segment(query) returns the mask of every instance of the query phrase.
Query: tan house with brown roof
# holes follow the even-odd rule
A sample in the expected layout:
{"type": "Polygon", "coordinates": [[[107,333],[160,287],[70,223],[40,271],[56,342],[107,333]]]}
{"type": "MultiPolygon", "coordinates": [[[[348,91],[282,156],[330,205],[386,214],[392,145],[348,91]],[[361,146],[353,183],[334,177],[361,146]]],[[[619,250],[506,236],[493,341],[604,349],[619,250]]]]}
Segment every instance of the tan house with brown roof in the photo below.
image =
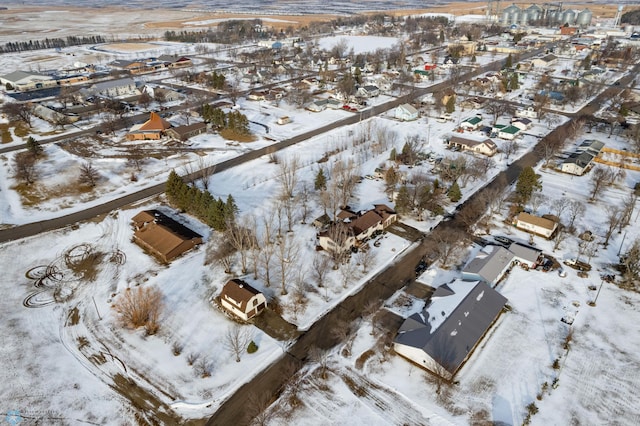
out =
{"type": "Polygon", "coordinates": [[[385,229],[397,220],[397,213],[385,204],[375,204],[374,208],[363,213],[359,214],[347,209],[341,210],[337,216],[338,221],[330,225],[327,230],[318,235],[319,240],[318,243],[322,248],[328,251],[333,251],[337,250],[346,251],[355,246],[359,246],[363,242],[369,239],[376,233],[385,229]]]}
{"type": "Polygon", "coordinates": [[[165,131],[166,135],[171,137],[177,140],[185,141],[193,137],[206,132],[207,128],[207,124],[203,122],[193,123],[193,124],[175,127],[170,128],[165,131]]]}
{"type": "Polygon", "coordinates": [[[141,124],[134,125],[127,135],[127,140],[159,140],[164,135],[166,130],[172,127],[170,123],[162,118],[156,112],[151,112],[149,120],[141,124]]]}
{"type": "Polygon", "coordinates": [[[535,216],[525,212],[521,212],[515,219],[514,223],[516,227],[525,231],[548,238],[550,238],[558,227],[558,223],[546,218],[535,216]]]}
{"type": "Polygon", "coordinates": [[[231,313],[246,321],[254,317],[260,313],[266,308],[267,304],[265,296],[260,292],[241,279],[232,279],[225,284],[220,295],[220,303],[222,307],[231,313]]]}
{"type": "Polygon", "coordinates": [[[157,210],[147,210],[139,213],[132,218],[134,229],[133,241],[145,250],[153,255],[163,262],[168,263],[185,252],[195,247],[203,242],[202,236],[157,210]]]}

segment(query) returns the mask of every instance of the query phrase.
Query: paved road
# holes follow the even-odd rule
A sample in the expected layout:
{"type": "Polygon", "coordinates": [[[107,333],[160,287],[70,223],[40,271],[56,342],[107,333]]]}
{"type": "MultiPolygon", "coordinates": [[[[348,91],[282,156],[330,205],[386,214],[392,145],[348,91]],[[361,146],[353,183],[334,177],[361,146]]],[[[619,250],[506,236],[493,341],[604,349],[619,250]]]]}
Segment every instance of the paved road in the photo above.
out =
{"type": "MultiPolygon", "coordinates": [[[[382,303],[414,278],[414,269],[418,262],[431,254],[429,241],[427,236],[420,244],[410,249],[399,259],[364,285],[358,293],[346,299],[317,321],[307,332],[303,333],[293,346],[282,357],[261,373],[253,380],[244,385],[227,400],[213,415],[206,424],[211,425],[238,425],[249,424],[258,413],[254,410],[247,410],[247,401],[264,399],[275,400],[284,389],[288,381],[298,369],[302,367],[314,349],[329,349],[340,342],[331,332],[333,326],[344,322],[351,323],[362,317],[362,308],[373,303],[382,303]]],[[[506,170],[497,175],[491,182],[471,196],[458,210],[472,205],[475,201],[483,199],[483,192],[496,188],[503,190],[515,182],[523,168],[536,165],[543,159],[538,151],[534,149],[516,161],[506,170]]],[[[607,97],[617,93],[605,90],[567,122],[553,129],[547,137],[553,137],[555,132],[562,132],[581,116],[593,113],[594,108],[607,97]]],[[[442,222],[433,230],[458,228],[465,229],[465,225],[457,215],[450,222],[442,222]]],[[[472,210],[478,220],[487,209],[472,210]]],[[[630,81],[636,70],[624,79],[630,81]]]]}
{"type": "MultiPolygon", "coordinates": [[[[262,156],[282,149],[337,128],[356,123],[360,121],[380,114],[418,97],[441,90],[450,86],[452,82],[444,81],[425,88],[415,88],[411,92],[383,104],[377,105],[337,121],[266,147],[249,152],[217,164],[211,167],[214,173],[218,173],[262,156]]],[[[35,235],[39,233],[61,228],[81,221],[88,220],[111,211],[160,194],[165,191],[165,183],[155,185],[99,205],[80,211],[52,219],[18,226],[6,229],[0,231],[0,243],[35,235]]],[[[491,70],[500,69],[500,62],[495,62],[466,73],[459,77],[461,81],[491,70]]],[[[72,138],[80,134],[92,133],[92,129],[52,139],[60,140],[72,138]]],[[[523,54],[523,59],[533,56],[545,48],[543,48],[523,54]]],[[[186,176],[187,179],[195,179],[200,173],[195,171],[193,174],[186,176]]],[[[45,143],[52,142],[49,138],[45,143]]],[[[19,149],[14,146],[9,149],[19,149]]]]}

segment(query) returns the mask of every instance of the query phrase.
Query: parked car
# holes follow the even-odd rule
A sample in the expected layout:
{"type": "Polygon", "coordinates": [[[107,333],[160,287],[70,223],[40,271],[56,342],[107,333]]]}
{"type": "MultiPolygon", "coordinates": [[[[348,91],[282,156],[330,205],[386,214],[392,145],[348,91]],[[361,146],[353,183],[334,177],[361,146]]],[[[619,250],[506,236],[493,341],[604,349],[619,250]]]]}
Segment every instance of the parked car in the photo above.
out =
{"type": "Polygon", "coordinates": [[[510,244],[514,241],[512,239],[502,236],[493,236],[494,240],[501,243],[509,245],[510,244]]]}

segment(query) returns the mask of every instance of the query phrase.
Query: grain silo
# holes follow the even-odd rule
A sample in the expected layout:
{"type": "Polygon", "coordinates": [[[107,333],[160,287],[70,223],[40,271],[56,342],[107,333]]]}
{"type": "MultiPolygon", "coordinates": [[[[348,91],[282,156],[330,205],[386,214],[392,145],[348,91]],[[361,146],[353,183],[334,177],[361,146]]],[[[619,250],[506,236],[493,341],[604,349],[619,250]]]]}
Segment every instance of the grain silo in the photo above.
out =
{"type": "Polygon", "coordinates": [[[562,13],[562,18],[560,24],[563,25],[565,24],[572,25],[575,23],[576,17],[576,13],[574,10],[568,9],[563,12],[562,13]]]}
{"type": "Polygon", "coordinates": [[[578,13],[576,20],[576,25],[584,27],[587,26],[591,25],[592,16],[592,12],[587,8],[578,13]]]}

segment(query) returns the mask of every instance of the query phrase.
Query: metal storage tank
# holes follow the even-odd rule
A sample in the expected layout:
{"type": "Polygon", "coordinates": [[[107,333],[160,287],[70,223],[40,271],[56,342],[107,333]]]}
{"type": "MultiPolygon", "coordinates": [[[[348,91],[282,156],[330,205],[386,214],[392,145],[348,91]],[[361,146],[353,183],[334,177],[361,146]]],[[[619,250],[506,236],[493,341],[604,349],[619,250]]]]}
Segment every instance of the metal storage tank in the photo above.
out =
{"type": "Polygon", "coordinates": [[[528,20],[531,21],[535,21],[541,19],[542,15],[542,10],[539,6],[534,4],[527,8],[526,11],[528,15],[528,20]]]}
{"type": "Polygon", "coordinates": [[[504,25],[509,25],[509,10],[508,12],[505,8],[502,13],[501,23],[504,25]]]}
{"type": "Polygon", "coordinates": [[[563,25],[566,23],[570,25],[572,25],[575,23],[576,15],[575,11],[568,9],[569,10],[565,10],[562,14],[562,20],[561,24],[563,25]]]}
{"type": "Polygon", "coordinates": [[[524,26],[526,26],[528,23],[529,16],[527,11],[523,9],[519,15],[519,23],[524,26]]]}
{"type": "Polygon", "coordinates": [[[592,12],[587,8],[578,13],[576,20],[576,24],[580,26],[587,26],[591,25],[592,16],[592,12]]]}
{"type": "Polygon", "coordinates": [[[548,24],[551,25],[555,25],[559,23],[561,16],[559,12],[555,10],[551,11],[549,11],[547,15],[548,19],[548,24]]]}
{"type": "Polygon", "coordinates": [[[518,21],[518,15],[521,11],[521,9],[515,5],[513,3],[512,5],[504,9],[503,14],[503,18],[506,18],[504,22],[502,23],[507,24],[516,24],[518,21]]]}

